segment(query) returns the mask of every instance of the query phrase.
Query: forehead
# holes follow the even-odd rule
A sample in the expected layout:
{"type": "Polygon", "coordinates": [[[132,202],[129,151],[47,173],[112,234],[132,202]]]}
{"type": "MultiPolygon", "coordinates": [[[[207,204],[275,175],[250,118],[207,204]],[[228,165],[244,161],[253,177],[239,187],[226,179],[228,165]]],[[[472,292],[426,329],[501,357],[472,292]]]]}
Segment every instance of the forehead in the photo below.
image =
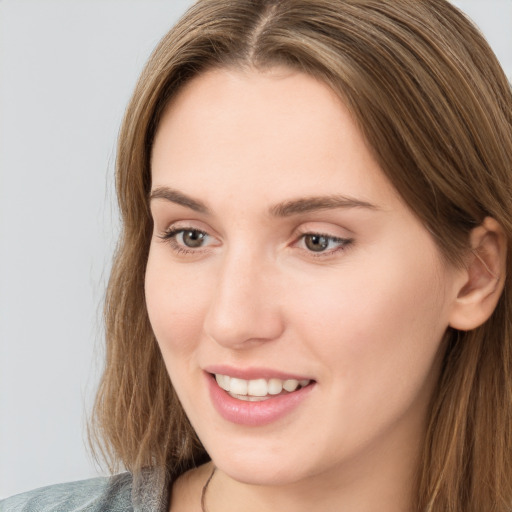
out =
{"type": "Polygon", "coordinates": [[[207,201],[220,202],[244,198],[246,208],[250,199],[279,202],[288,196],[340,194],[357,195],[359,199],[374,203],[377,195],[381,201],[397,198],[394,190],[379,168],[345,105],[327,85],[311,76],[284,68],[275,68],[264,72],[223,69],[211,70],[195,78],[180,91],[165,111],[158,128],[152,153],[152,175],[153,189],[162,186],[171,186],[191,195],[199,195],[207,201]]]}

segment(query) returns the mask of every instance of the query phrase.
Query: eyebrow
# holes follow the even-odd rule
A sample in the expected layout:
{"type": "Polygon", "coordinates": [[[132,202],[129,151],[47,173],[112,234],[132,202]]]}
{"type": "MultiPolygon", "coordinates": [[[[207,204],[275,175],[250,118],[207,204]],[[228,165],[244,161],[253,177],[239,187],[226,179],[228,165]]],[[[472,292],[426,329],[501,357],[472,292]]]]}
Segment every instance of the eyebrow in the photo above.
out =
{"type": "Polygon", "coordinates": [[[200,201],[192,198],[176,190],[166,187],[158,187],[150,193],[150,201],[154,199],[163,199],[191,209],[200,213],[210,214],[210,212],[206,205],[200,201]]]}
{"type": "MultiPolygon", "coordinates": [[[[274,217],[289,217],[295,215],[317,211],[341,208],[364,208],[374,210],[379,210],[377,206],[365,201],[342,195],[328,195],[326,196],[314,196],[295,199],[276,204],[269,209],[270,215],[274,217]]],[[[211,214],[210,209],[202,202],[174,189],[167,187],[158,187],[150,193],[150,200],[157,199],[163,199],[207,215],[211,214]]]]}
{"type": "Polygon", "coordinates": [[[364,208],[378,210],[377,206],[365,201],[342,195],[329,195],[325,196],[315,196],[297,199],[284,202],[271,207],[270,212],[272,216],[281,217],[287,217],[304,213],[309,213],[317,211],[341,208],[364,208]]]}

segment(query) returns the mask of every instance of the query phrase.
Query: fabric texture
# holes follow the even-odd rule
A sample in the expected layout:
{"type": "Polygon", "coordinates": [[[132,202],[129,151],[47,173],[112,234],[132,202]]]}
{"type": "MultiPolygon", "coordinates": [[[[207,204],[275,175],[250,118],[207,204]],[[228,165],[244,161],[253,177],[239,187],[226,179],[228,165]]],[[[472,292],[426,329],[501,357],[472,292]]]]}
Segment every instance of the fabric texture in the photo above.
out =
{"type": "Polygon", "coordinates": [[[170,482],[163,471],[151,469],[143,471],[135,475],[124,473],[110,477],[101,477],[75,482],[53,485],[30,491],[0,501],[0,512],[167,512],[170,504],[170,482]]]}

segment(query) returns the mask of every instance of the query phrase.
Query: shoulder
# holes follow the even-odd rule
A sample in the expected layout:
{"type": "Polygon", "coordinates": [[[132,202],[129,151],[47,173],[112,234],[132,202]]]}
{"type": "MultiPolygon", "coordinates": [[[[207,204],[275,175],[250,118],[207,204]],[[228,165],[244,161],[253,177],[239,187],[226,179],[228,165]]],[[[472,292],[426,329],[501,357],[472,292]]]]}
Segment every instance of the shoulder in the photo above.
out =
{"type": "Polygon", "coordinates": [[[105,511],[114,512],[129,512],[133,510],[132,501],[132,477],[128,472],[110,477],[102,477],[68,483],[53,485],[30,491],[9,498],[0,502],[0,512],[101,512],[105,511]]]}

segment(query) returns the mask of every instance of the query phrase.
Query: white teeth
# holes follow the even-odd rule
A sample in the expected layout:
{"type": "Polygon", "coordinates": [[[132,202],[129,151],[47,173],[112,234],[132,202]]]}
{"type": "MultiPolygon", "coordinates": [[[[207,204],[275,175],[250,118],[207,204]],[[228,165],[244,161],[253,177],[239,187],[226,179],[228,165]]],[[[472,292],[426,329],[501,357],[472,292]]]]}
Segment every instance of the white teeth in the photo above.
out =
{"type": "Polygon", "coordinates": [[[248,384],[249,382],[245,380],[236,378],[231,378],[230,380],[229,387],[229,391],[234,394],[239,395],[247,395],[248,393],[248,384]]]}
{"type": "Polygon", "coordinates": [[[250,395],[260,397],[266,396],[268,393],[268,387],[266,379],[258,379],[256,380],[252,380],[248,381],[247,395],[250,395]]]}
{"type": "Polygon", "coordinates": [[[249,401],[257,401],[268,395],[278,395],[284,391],[293,392],[298,388],[307,386],[311,381],[307,379],[300,380],[292,379],[283,380],[275,378],[267,380],[262,378],[251,380],[247,380],[231,377],[227,375],[215,374],[215,379],[220,387],[236,398],[249,401]]]}
{"type": "Polygon", "coordinates": [[[269,380],[268,385],[268,393],[272,395],[276,395],[282,392],[283,386],[283,382],[279,379],[273,378],[269,380]]]}
{"type": "Polygon", "coordinates": [[[298,380],[293,379],[289,379],[284,382],[283,387],[286,391],[291,392],[295,391],[296,390],[299,384],[298,380]]]}
{"type": "Polygon", "coordinates": [[[230,380],[229,376],[218,374],[216,374],[215,377],[217,382],[219,386],[220,387],[225,390],[228,391],[230,390],[230,380]]]}

